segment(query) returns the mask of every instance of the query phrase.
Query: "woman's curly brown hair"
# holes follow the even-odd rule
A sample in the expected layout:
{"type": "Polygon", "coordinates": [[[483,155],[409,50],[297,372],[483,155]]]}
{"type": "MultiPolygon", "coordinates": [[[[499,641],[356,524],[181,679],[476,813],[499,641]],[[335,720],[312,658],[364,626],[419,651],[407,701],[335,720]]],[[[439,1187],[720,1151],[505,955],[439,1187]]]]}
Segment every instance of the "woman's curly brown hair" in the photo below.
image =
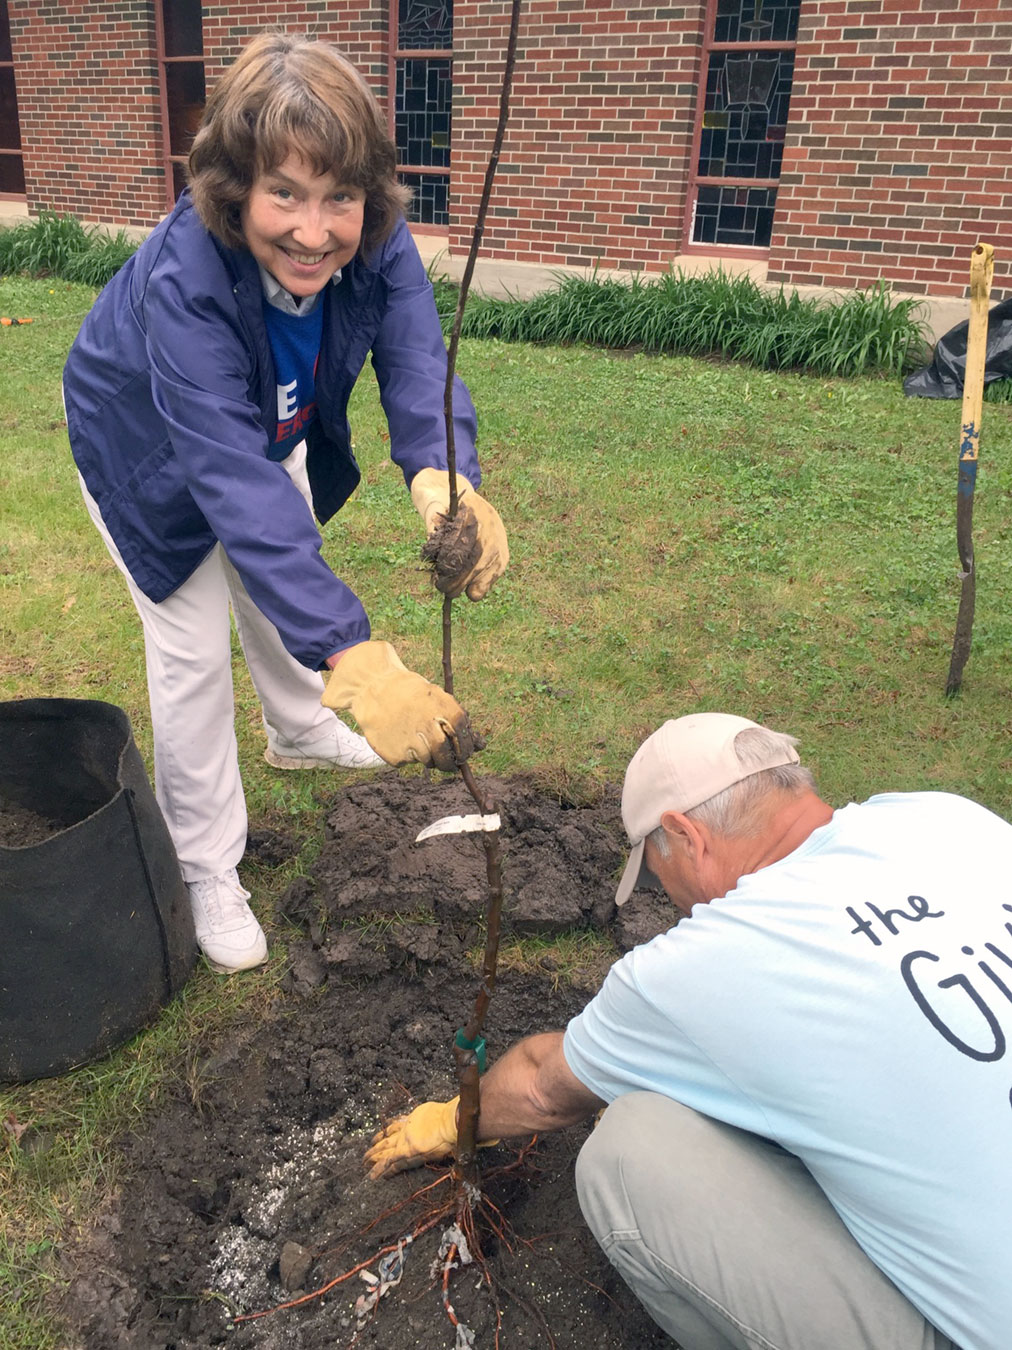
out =
{"type": "Polygon", "coordinates": [[[396,154],[381,108],[355,67],[330,44],[278,32],[264,32],[253,39],[213,87],[189,156],[189,182],[194,205],[205,227],[231,248],[247,247],[240,216],[256,178],[277,168],[295,150],[319,174],[333,172],[342,184],[362,189],[366,193],[361,251],[367,255],[387,238],[403,214],[411,194],[395,178],[396,154]]]}

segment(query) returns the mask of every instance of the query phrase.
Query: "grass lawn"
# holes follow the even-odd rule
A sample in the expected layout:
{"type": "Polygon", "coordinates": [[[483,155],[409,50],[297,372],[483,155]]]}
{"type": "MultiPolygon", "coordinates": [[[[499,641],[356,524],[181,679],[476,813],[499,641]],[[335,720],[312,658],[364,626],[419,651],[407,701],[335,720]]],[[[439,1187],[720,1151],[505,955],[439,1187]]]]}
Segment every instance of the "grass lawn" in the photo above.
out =
{"type": "MultiPolygon", "coordinates": [[[[899,380],[814,378],[697,360],[485,341],[462,343],[458,366],[480,409],[485,490],[504,517],[513,551],[510,571],[485,603],[454,605],[456,693],[488,740],[475,772],[529,772],[573,798],[618,781],[634,748],[663,718],[693,710],[733,710],[797,734],[826,799],[837,805],[881,790],[942,789],[963,793],[1012,816],[1012,676],[1012,407],[985,404],[974,532],[979,576],[973,647],[959,698],[943,698],[959,593],[955,516],[959,403],[904,399],[899,380]]],[[[0,699],[65,696],[108,700],[125,708],[150,766],[150,741],[139,624],[125,590],[83,510],[67,445],[59,394],[61,362],[95,293],[80,285],[0,280],[2,313],[33,316],[33,325],[0,330],[0,699]]],[[[102,1062],[58,1079],[0,1093],[0,1350],[53,1350],[66,1344],[44,1301],[59,1284],[58,1244],[119,1179],[114,1136],[187,1078],[198,1058],[238,1020],[262,1015],[284,970],[284,932],[274,932],[270,966],[228,981],[201,969],[157,1025],[102,1062]]],[[[351,410],[363,486],[326,533],[326,557],[366,603],[376,637],[393,640],[407,665],[440,679],[440,605],[417,561],[422,529],[388,449],[373,377],[366,373],[351,410]]],[[[245,668],[236,662],[239,737],[253,824],[295,826],[307,840],[301,857],[281,875],[244,874],[265,919],[280,888],[311,859],[326,803],[342,778],[277,773],[264,765],[259,711],[245,668]]],[[[585,942],[561,944],[568,961],[587,958],[585,942]]]]}

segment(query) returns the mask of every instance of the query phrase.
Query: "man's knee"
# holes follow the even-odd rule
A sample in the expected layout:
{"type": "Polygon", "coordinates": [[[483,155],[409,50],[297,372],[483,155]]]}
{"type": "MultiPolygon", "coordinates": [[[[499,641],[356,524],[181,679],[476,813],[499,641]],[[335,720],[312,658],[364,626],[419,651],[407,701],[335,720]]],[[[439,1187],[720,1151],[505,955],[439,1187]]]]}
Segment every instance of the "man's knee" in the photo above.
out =
{"type": "Polygon", "coordinates": [[[608,1233],[639,1227],[635,1213],[640,1182],[649,1190],[657,1184],[658,1164],[674,1162],[684,1145],[683,1133],[691,1133],[696,1113],[672,1100],[655,1093],[637,1092],[621,1096],[609,1105],[580,1151],[576,1165],[576,1189],[585,1220],[600,1242],[608,1233]]]}
{"type": "Polygon", "coordinates": [[[659,1094],[636,1093],[617,1098],[579,1152],[576,1169],[577,1193],[586,1222],[616,1268],[655,1318],[682,1345],[726,1347],[770,1343],[784,1347],[819,1345],[867,1350],[870,1344],[902,1347],[907,1350],[953,1350],[949,1342],[932,1328],[861,1250],[802,1163],[773,1142],[710,1119],[659,1094]],[[804,1261],[805,1279],[798,1280],[799,1254],[804,1261]]]}

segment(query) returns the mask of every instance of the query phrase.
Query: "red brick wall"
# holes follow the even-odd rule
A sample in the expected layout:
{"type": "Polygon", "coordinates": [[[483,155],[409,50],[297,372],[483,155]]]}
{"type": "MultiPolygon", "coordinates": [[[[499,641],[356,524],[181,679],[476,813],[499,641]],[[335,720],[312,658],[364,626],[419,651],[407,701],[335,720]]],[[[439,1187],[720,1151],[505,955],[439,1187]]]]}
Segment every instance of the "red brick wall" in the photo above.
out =
{"type": "Polygon", "coordinates": [[[323,0],[278,0],[273,4],[256,4],[246,0],[242,3],[203,4],[205,70],[209,83],[238,53],[249,37],[265,28],[274,27],[335,43],[359,69],[376,95],[385,99],[387,76],[386,56],[389,7],[388,0],[365,0],[352,4],[338,0],[328,3],[323,0]]]}
{"type": "MultiPolygon", "coordinates": [[[[483,256],[580,265],[638,268],[662,266],[680,249],[704,6],[696,2],[675,8],[621,3],[617,0],[528,0],[522,11],[510,117],[483,240],[483,256]]],[[[509,0],[456,0],[454,7],[455,94],[452,137],[451,248],[463,251],[468,247],[498,116],[500,88],[508,34],[509,0]]]]}
{"type": "MultiPolygon", "coordinates": [[[[103,222],[151,225],[163,215],[167,206],[152,0],[8,0],[29,210],[52,209],[103,222]]],[[[229,63],[249,36],[267,26],[277,26],[338,42],[379,94],[386,94],[387,0],[371,0],[334,15],[335,6],[310,0],[300,3],[204,5],[205,73],[209,83],[229,63]]]]}
{"type": "Polygon", "coordinates": [[[160,148],[160,115],[154,53],[154,23],[151,5],[142,0],[8,0],[29,209],[52,208],[103,221],[148,223],[163,213],[165,200],[160,148]]]}
{"type": "MultiPolygon", "coordinates": [[[[769,270],[772,281],[852,287],[887,278],[901,289],[955,296],[965,293],[969,252],[979,237],[996,245],[995,296],[1012,289],[1012,14],[996,0],[983,9],[966,0],[803,0],[794,87],[769,270]]],[[[680,252],[705,6],[699,2],[671,8],[607,0],[525,0],[510,119],[483,243],[483,257],[658,270],[680,252]]],[[[55,209],[114,223],[152,224],[166,207],[152,0],[9,0],[29,207],[55,209]]],[[[496,123],[510,0],[456,0],[451,246],[462,253],[468,244],[496,123]]],[[[336,41],[349,53],[380,97],[386,97],[388,1],[280,0],[272,5],[234,2],[204,5],[205,72],[212,81],[252,33],[272,24],[336,41]]]]}
{"type": "Polygon", "coordinates": [[[941,296],[965,294],[972,246],[981,239],[996,248],[995,299],[1012,285],[1012,11],[993,0],[984,6],[960,0],[803,0],[794,86],[769,265],[769,280],[846,287],[863,286],[885,276],[902,290],[941,296]]]}

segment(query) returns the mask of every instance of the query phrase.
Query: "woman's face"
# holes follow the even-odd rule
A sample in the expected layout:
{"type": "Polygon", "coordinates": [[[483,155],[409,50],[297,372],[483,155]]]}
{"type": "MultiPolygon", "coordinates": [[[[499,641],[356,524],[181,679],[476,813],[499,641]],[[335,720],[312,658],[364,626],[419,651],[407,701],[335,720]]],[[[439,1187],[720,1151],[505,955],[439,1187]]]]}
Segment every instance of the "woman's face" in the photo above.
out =
{"type": "Polygon", "coordinates": [[[241,213],[241,223],[248,247],[258,262],[293,296],[303,298],[320,292],[337,272],[353,259],[359,247],[362,235],[365,194],[362,189],[345,185],[331,172],[317,175],[310,164],[295,150],[280,165],[256,179],[241,213]]]}

